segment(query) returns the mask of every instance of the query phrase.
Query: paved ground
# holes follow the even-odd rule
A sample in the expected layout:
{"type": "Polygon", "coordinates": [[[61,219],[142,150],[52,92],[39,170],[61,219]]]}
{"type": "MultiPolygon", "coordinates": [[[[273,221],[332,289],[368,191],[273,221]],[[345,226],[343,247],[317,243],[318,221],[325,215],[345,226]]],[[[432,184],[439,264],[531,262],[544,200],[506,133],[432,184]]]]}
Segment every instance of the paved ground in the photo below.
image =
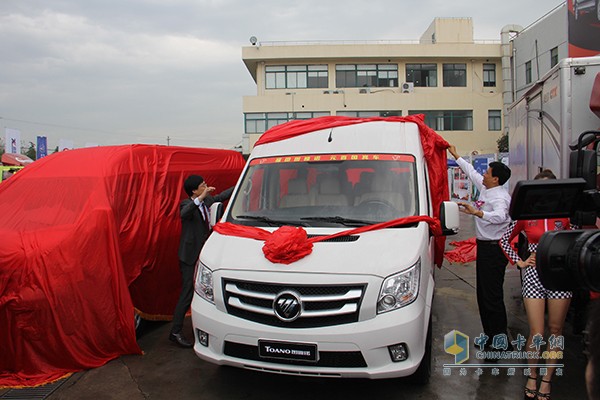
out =
{"type": "MultiPolygon", "coordinates": [[[[51,400],[72,399],[183,399],[287,399],[366,399],[522,399],[522,387],[525,381],[522,368],[516,368],[514,376],[509,376],[508,368],[489,363],[479,369],[467,366],[463,376],[459,368],[451,368],[451,376],[444,374],[444,365],[453,363],[453,356],[445,353],[443,346],[444,335],[455,328],[474,339],[481,331],[476,302],[474,263],[450,265],[446,262],[436,275],[433,322],[433,350],[434,362],[431,382],[425,386],[415,386],[403,380],[348,380],[303,378],[274,375],[211,365],[197,358],[192,350],[179,348],[168,342],[169,323],[151,323],[138,341],[145,354],[141,356],[123,356],[99,368],[74,374],[47,398],[51,400]]],[[[584,380],[585,359],[582,353],[581,336],[573,336],[571,326],[567,324],[565,335],[565,354],[563,376],[555,378],[553,399],[586,399],[584,380]]],[[[520,279],[517,270],[508,269],[505,283],[505,298],[509,311],[509,328],[511,336],[528,333],[520,292],[520,279]]],[[[473,222],[468,216],[462,216],[461,234],[448,240],[461,240],[473,236],[473,222]]],[[[185,328],[191,338],[191,325],[188,317],[185,328]]],[[[477,363],[471,356],[468,363],[477,363]]]]}

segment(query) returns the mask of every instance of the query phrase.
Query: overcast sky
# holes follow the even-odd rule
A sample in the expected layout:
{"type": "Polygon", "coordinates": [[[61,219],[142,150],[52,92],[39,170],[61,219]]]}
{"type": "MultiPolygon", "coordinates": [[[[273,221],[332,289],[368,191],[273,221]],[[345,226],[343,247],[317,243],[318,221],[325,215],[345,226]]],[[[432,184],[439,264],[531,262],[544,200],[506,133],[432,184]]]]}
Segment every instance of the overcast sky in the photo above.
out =
{"type": "Polygon", "coordinates": [[[502,27],[511,24],[527,26],[563,2],[559,0],[519,0],[422,0],[410,2],[403,0],[69,0],[0,0],[0,142],[4,143],[4,128],[19,129],[24,142],[34,141],[37,135],[47,136],[49,149],[56,147],[60,139],[73,140],[76,148],[92,142],[102,145],[130,143],[153,143],[178,145],[199,147],[232,148],[240,143],[243,131],[242,96],[256,94],[255,84],[241,59],[241,47],[249,45],[249,37],[254,35],[261,41],[350,40],[417,40],[435,17],[473,17],[475,40],[499,40],[502,27]]]}

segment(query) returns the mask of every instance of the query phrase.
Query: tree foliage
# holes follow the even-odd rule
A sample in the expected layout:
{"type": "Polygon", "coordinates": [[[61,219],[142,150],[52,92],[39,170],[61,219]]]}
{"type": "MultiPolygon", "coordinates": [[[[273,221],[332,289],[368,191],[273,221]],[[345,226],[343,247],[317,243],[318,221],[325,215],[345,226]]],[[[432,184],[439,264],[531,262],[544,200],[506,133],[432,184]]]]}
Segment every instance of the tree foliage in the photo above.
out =
{"type": "Polygon", "coordinates": [[[505,131],[505,133],[503,133],[501,137],[497,140],[498,152],[503,153],[507,152],[509,151],[508,146],[508,135],[505,131]]]}
{"type": "Polygon", "coordinates": [[[36,150],[35,146],[33,142],[29,142],[29,147],[25,153],[26,156],[33,160],[36,160],[36,150]]]}

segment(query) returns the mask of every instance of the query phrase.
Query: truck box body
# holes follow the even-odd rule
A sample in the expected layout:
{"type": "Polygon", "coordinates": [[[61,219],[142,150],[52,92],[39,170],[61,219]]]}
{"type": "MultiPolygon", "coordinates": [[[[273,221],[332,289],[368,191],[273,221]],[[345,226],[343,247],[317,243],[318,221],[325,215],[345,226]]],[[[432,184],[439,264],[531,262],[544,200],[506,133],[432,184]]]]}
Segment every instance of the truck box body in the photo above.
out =
{"type": "Polygon", "coordinates": [[[567,58],[562,60],[517,101],[510,106],[508,119],[509,135],[510,163],[512,174],[510,182],[512,187],[520,180],[533,179],[541,169],[551,169],[558,178],[569,178],[569,144],[576,140],[581,132],[588,130],[596,130],[600,128],[600,119],[590,110],[590,98],[596,77],[600,72],[600,57],[587,57],[585,58],[567,58]]]}
{"type": "MultiPolygon", "coordinates": [[[[213,232],[204,247],[199,260],[192,309],[196,354],[213,363],[284,374],[331,377],[387,378],[411,375],[423,364],[422,369],[429,367],[431,341],[431,306],[434,287],[434,239],[427,224],[420,222],[410,225],[376,230],[314,243],[311,254],[289,264],[270,262],[263,254],[264,241],[213,232]],[[403,361],[392,362],[390,345],[402,345],[407,354],[403,361]],[[397,289],[395,300],[384,294],[397,289]]],[[[378,121],[320,130],[255,147],[222,219],[230,223],[253,226],[272,232],[283,224],[303,227],[309,237],[334,234],[356,227],[411,216],[433,216],[426,166],[417,125],[412,123],[393,123],[378,121]]]]}

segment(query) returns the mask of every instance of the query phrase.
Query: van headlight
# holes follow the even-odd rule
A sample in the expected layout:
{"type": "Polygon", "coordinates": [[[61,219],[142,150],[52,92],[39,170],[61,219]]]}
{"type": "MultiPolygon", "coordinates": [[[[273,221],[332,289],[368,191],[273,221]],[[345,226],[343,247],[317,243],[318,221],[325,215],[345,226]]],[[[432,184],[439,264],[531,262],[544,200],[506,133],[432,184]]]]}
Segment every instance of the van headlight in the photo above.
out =
{"type": "Polygon", "coordinates": [[[382,285],[377,305],[377,314],[382,313],[401,308],[411,303],[417,298],[420,279],[420,260],[407,270],[406,270],[386,278],[382,285]]]}
{"type": "Polygon", "coordinates": [[[198,261],[198,269],[196,274],[194,287],[197,294],[204,299],[214,304],[214,297],[213,286],[212,271],[202,263],[198,261]]]}

